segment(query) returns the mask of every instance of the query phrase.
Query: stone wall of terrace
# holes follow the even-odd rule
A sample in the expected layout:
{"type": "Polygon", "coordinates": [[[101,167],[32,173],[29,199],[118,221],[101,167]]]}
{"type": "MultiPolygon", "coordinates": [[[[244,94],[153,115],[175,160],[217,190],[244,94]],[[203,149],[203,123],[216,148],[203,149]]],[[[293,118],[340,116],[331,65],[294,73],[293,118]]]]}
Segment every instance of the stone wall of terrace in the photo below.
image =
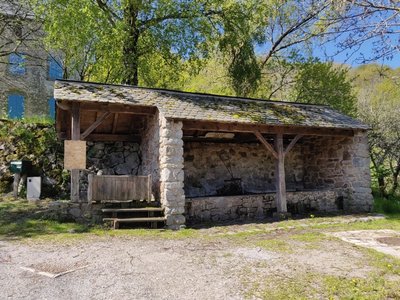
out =
{"type": "MultiPolygon", "coordinates": [[[[275,197],[275,193],[267,193],[269,194],[229,196],[221,197],[212,197],[190,198],[186,199],[185,215],[189,223],[198,223],[211,221],[213,222],[233,220],[245,220],[262,219],[272,216],[272,212],[276,210],[275,197]]],[[[336,192],[329,190],[319,191],[287,192],[288,207],[290,211],[297,213],[304,213],[317,211],[320,212],[338,212],[338,198],[336,192]]]]}
{"type": "Polygon", "coordinates": [[[302,139],[302,147],[304,163],[304,187],[307,189],[330,189],[336,191],[339,197],[342,197],[344,210],[354,212],[367,212],[372,210],[372,197],[370,185],[370,161],[368,149],[367,137],[365,132],[360,132],[351,137],[308,137],[302,139]]]}
{"type": "MultiPolygon", "coordinates": [[[[184,148],[185,193],[186,197],[201,197],[208,196],[225,195],[230,192],[234,193],[234,191],[229,191],[229,185],[232,184],[232,177],[240,180],[244,194],[253,194],[270,192],[275,190],[275,161],[273,156],[265,147],[260,144],[254,143],[238,144],[230,143],[210,143],[186,142],[184,148]]],[[[285,160],[286,180],[288,190],[303,190],[303,173],[304,175],[301,145],[297,144],[287,156],[285,160]]]]}

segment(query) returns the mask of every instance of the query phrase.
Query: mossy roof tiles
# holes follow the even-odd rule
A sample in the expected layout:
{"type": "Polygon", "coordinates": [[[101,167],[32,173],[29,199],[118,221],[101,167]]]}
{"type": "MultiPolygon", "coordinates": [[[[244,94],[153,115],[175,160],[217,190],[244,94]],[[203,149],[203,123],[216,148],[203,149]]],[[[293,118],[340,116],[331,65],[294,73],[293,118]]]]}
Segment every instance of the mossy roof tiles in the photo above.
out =
{"type": "Polygon", "coordinates": [[[327,106],[319,105],[311,105],[288,102],[283,102],[254,99],[230,97],[206,94],[200,94],[157,89],[152,89],[121,85],[114,85],[60,80],[55,83],[54,95],[57,100],[79,101],[83,102],[118,103],[131,105],[156,107],[168,118],[186,120],[205,120],[209,121],[277,125],[293,125],[298,126],[355,129],[368,129],[368,126],[327,106]]]}

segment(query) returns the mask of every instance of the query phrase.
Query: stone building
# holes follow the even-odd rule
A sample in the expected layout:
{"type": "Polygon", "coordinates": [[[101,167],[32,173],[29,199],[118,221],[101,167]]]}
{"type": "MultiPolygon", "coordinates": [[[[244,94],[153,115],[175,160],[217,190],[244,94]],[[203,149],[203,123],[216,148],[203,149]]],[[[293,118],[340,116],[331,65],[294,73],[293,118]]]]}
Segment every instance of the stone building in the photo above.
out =
{"type": "Polygon", "coordinates": [[[326,106],[240,98],[118,85],[109,85],[69,81],[57,81],[55,85],[55,96],[57,103],[57,117],[56,128],[61,139],[88,141],[87,169],[72,173],[72,201],[86,204],[87,174],[114,175],[151,176],[151,200],[163,209],[167,226],[171,228],[178,228],[188,222],[220,221],[238,219],[264,218],[274,213],[283,214],[315,211],[330,212],[369,212],[372,207],[368,147],[366,134],[367,126],[326,106]]]}
{"type": "Polygon", "coordinates": [[[0,117],[14,118],[18,118],[38,116],[49,116],[54,118],[55,108],[55,104],[53,96],[53,87],[55,79],[63,78],[63,70],[60,61],[60,57],[53,53],[46,52],[43,42],[43,32],[39,23],[35,19],[33,14],[25,7],[21,5],[18,1],[2,0],[0,3],[0,21],[1,25],[0,40],[0,117]]]}

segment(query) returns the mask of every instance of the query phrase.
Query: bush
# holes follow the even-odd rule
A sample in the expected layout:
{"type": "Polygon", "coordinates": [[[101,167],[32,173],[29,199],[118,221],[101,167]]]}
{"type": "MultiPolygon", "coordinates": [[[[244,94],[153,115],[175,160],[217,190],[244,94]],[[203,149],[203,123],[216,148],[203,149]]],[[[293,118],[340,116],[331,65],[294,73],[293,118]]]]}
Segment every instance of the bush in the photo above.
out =
{"type": "Polygon", "coordinates": [[[382,197],[378,196],[375,196],[374,201],[374,209],[376,212],[388,214],[400,214],[400,198],[392,196],[387,198],[382,197]]]}
{"type": "Polygon", "coordinates": [[[60,196],[65,192],[68,184],[68,178],[63,177],[63,147],[62,142],[58,141],[54,125],[48,122],[29,122],[26,120],[17,121],[11,120],[0,120],[0,193],[10,192],[13,176],[8,169],[11,160],[20,160],[24,159],[32,161],[33,169],[28,176],[41,176],[43,184],[42,195],[50,197],[60,196]]]}

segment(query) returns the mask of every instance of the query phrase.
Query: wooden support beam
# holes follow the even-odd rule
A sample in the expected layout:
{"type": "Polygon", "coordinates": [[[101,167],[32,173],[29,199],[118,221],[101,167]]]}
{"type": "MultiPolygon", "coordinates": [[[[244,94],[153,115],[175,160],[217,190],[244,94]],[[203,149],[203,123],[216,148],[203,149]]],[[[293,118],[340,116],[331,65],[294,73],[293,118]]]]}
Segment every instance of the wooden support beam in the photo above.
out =
{"type": "MultiPolygon", "coordinates": [[[[80,140],[80,106],[78,102],[72,104],[71,115],[71,139],[74,140],[80,140]]],[[[75,170],[71,170],[71,201],[75,202],[79,202],[79,170],[73,169],[75,170]]]]}
{"type": "Polygon", "coordinates": [[[113,135],[116,131],[118,122],[119,115],[118,113],[114,113],[113,125],[112,130],[113,135]]]}
{"type": "Polygon", "coordinates": [[[86,131],[81,134],[81,139],[83,140],[99,126],[111,113],[109,112],[104,112],[96,121],[85,130],[86,131]]]}
{"type": "Polygon", "coordinates": [[[276,202],[277,210],[278,214],[287,212],[286,186],[285,178],[285,174],[284,159],[285,159],[283,143],[283,134],[280,133],[275,136],[275,149],[277,153],[277,158],[275,164],[276,175],[275,173],[276,181],[276,202]]]}
{"type": "Polygon", "coordinates": [[[93,102],[94,103],[83,102],[81,105],[81,110],[88,111],[95,111],[127,114],[150,115],[154,115],[156,111],[156,107],[145,106],[127,105],[125,104],[93,102]]]}
{"type": "Polygon", "coordinates": [[[140,141],[140,135],[128,134],[90,134],[90,135],[86,137],[86,141],[92,141],[113,142],[120,141],[135,142],[140,141]]]}
{"type": "Polygon", "coordinates": [[[297,126],[283,126],[279,125],[275,126],[269,125],[245,124],[241,123],[224,123],[208,121],[194,121],[182,120],[183,126],[183,130],[217,131],[230,132],[253,133],[256,131],[266,134],[277,134],[282,132],[285,134],[319,136],[354,136],[354,131],[351,129],[329,128],[317,127],[314,128],[297,126]]]}
{"type": "Polygon", "coordinates": [[[254,133],[257,138],[265,147],[266,148],[270,151],[275,158],[276,159],[278,159],[278,153],[274,150],[273,146],[270,145],[265,139],[262,134],[258,131],[254,131],[254,133]]]}
{"type": "Polygon", "coordinates": [[[284,152],[284,156],[286,156],[291,150],[297,142],[303,135],[296,135],[295,137],[290,143],[287,147],[284,152]]]}

